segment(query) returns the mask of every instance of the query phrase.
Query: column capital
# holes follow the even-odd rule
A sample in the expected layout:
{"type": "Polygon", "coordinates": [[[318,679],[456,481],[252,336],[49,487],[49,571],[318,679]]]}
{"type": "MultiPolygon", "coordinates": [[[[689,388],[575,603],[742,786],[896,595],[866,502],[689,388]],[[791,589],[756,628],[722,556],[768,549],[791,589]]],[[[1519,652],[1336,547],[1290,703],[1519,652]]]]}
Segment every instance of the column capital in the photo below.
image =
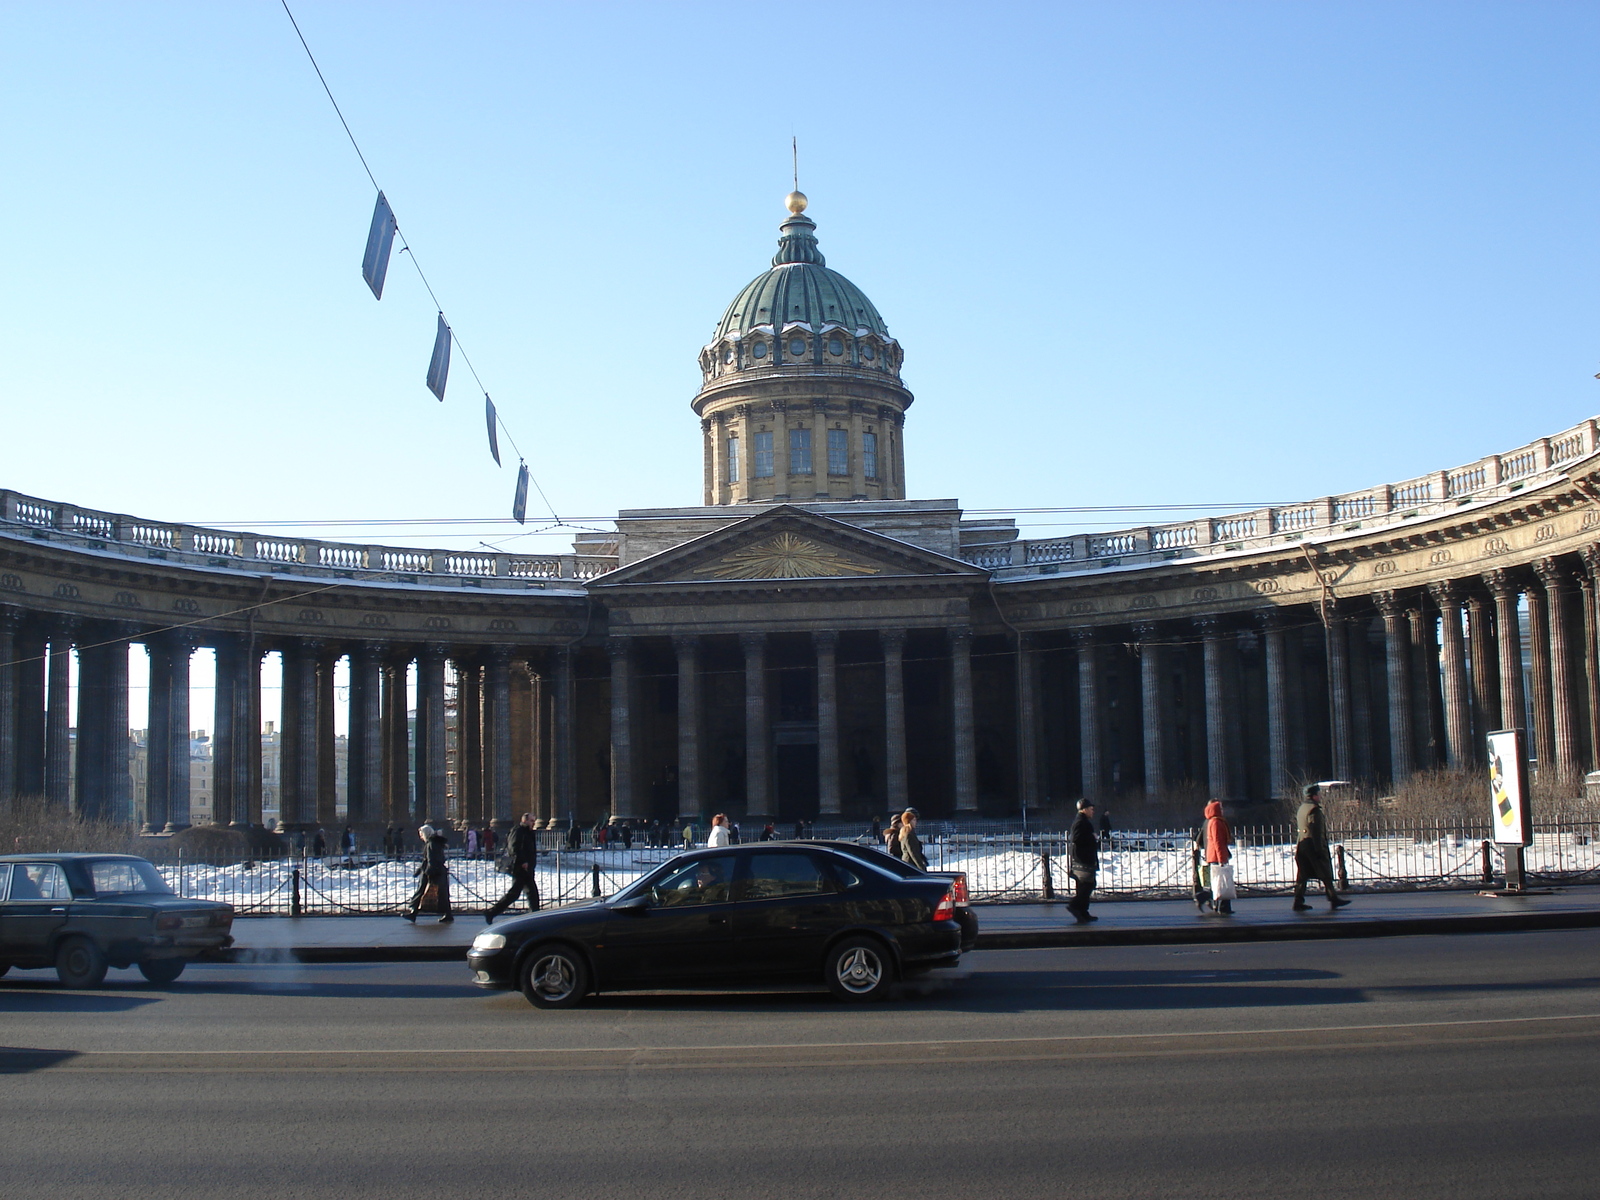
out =
{"type": "Polygon", "coordinates": [[[902,629],[879,630],[879,637],[882,647],[886,650],[892,647],[897,650],[903,649],[906,638],[906,631],[902,629]]]}
{"type": "MultiPolygon", "coordinates": [[[[962,625],[947,628],[946,633],[947,638],[953,645],[959,643],[970,643],[973,637],[973,629],[969,626],[962,625]]],[[[1032,649],[1031,638],[1024,634],[1022,644],[1026,648],[1032,649]]]]}
{"type": "Polygon", "coordinates": [[[1452,609],[1459,608],[1465,600],[1465,590],[1457,580],[1445,580],[1428,585],[1428,591],[1440,609],[1452,609]]]}
{"type": "MultiPolygon", "coordinates": [[[[606,642],[607,653],[613,663],[626,662],[631,652],[631,639],[626,637],[613,637],[608,638],[606,642]]],[[[506,655],[509,661],[509,650],[506,655]]]]}
{"type": "Polygon", "coordinates": [[[81,626],[82,622],[78,617],[69,615],[58,615],[50,618],[47,627],[48,635],[52,640],[56,638],[70,638],[81,626]]]}
{"type": "Polygon", "coordinates": [[[813,631],[811,635],[814,648],[818,651],[825,651],[831,654],[837,650],[838,632],[831,630],[813,631]]]}
{"type": "Polygon", "coordinates": [[[1155,644],[1159,643],[1158,628],[1154,623],[1140,623],[1133,627],[1136,636],[1142,644],[1155,644]]]}
{"type": "Polygon", "coordinates": [[[498,669],[508,669],[512,656],[511,647],[503,644],[493,644],[487,648],[487,656],[490,665],[498,669]]]}
{"type": "Polygon", "coordinates": [[[449,651],[446,645],[438,643],[428,643],[423,646],[420,657],[429,664],[436,663],[442,663],[448,656],[449,651]]]}
{"type": "Polygon", "coordinates": [[[1514,600],[1521,589],[1517,572],[1509,568],[1499,568],[1482,573],[1481,577],[1485,585],[1497,601],[1505,599],[1514,600]]]}
{"type": "Polygon", "coordinates": [[[739,635],[739,640],[742,650],[748,655],[765,650],[767,639],[766,633],[747,632],[739,635]]]}
{"type": "Polygon", "coordinates": [[[23,619],[23,613],[21,609],[10,605],[0,605],[0,632],[13,633],[21,626],[23,619]]]}
{"type": "Polygon", "coordinates": [[[1592,577],[1600,573],[1600,541],[1584,547],[1579,551],[1585,566],[1585,573],[1592,577]]]}
{"type": "Polygon", "coordinates": [[[1079,648],[1088,648],[1097,644],[1099,631],[1094,627],[1079,627],[1069,630],[1069,635],[1079,648]]]}
{"type": "Polygon", "coordinates": [[[1224,632],[1222,618],[1216,614],[1207,614],[1193,619],[1193,623],[1207,641],[1222,637],[1224,632]]]}
{"type": "Polygon", "coordinates": [[[1558,591],[1565,587],[1571,578],[1568,570],[1554,557],[1547,557],[1535,561],[1532,565],[1536,575],[1547,591],[1558,591]]]}
{"type": "Polygon", "coordinates": [[[1265,632],[1272,632],[1282,629],[1284,625],[1284,614],[1281,608],[1275,606],[1255,610],[1252,614],[1252,619],[1259,629],[1265,632]]]}
{"type": "Polygon", "coordinates": [[[323,638],[302,638],[295,640],[303,651],[313,658],[319,658],[327,643],[323,638]]]}
{"type": "Polygon", "coordinates": [[[350,654],[353,661],[363,661],[372,662],[382,659],[388,648],[388,644],[383,641],[363,640],[353,644],[350,654]]]}
{"type": "Polygon", "coordinates": [[[1403,599],[1397,590],[1386,590],[1374,593],[1373,598],[1375,605],[1382,616],[1387,620],[1397,618],[1403,615],[1406,607],[1403,599]]]}
{"type": "Polygon", "coordinates": [[[672,643],[675,651],[679,656],[692,655],[698,652],[700,639],[698,634],[679,634],[672,637],[672,643]]]}

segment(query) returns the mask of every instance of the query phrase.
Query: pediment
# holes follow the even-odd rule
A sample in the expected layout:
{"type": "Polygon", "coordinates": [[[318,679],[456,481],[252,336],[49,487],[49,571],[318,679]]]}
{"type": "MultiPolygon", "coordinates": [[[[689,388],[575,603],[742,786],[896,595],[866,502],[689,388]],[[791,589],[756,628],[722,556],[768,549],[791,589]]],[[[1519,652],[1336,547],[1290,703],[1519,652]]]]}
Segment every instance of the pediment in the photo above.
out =
{"type": "Polygon", "coordinates": [[[821,515],[788,506],[768,510],[608,574],[589,583],[592,590],[624,585],[729,583],[767,581],[904,579],[908,577],[984,577],[986,572],[958,560],[821,515]]]}

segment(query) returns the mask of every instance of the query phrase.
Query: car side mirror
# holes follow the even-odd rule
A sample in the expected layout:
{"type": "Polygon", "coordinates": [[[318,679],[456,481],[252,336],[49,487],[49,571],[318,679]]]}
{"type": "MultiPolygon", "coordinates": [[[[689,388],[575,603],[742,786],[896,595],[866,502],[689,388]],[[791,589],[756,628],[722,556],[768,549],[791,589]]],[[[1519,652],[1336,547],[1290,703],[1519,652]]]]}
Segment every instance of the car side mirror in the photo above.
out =
{"type": "Polygon", "coordinates": [[[638,917],[646,915],[651,905],[650,898],[646,895],[641,895],[613,905],[613,911],[627,914],[638,917]]]}

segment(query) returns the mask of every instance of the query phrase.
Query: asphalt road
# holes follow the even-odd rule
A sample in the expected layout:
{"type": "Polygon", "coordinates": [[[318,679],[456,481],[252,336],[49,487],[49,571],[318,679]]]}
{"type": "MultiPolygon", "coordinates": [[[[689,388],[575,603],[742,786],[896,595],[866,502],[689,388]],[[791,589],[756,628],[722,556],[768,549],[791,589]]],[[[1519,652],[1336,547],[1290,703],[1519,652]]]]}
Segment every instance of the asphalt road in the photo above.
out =
{"type": "Polygon", "coordinates": [[[888,1005],[849,1009],[820,993],[618,996],[569,1013],[536,1013],[518,995],[479,993],[453,964],[196,967],[169,990],[117,971],[99,992],[60,992],[43,972],[13,973],[0,981],[0,1195],[30,1197],[628,1197],[1223,1197],[1595,1197],[1600,1189],[1600,931],[1333,942],[986,952],[969,956],[962,969],[888,1005]]]}

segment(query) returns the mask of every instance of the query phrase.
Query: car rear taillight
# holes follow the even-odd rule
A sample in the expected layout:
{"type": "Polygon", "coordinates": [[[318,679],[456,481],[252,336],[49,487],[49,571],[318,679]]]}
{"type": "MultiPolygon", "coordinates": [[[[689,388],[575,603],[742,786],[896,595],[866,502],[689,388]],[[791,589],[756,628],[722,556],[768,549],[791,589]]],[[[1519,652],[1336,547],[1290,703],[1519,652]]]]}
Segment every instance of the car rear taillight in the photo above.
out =
{"type": "Polygon", "coordinates": [[[158,918],[156,926],[158,930],[177,930],[183,927],[184,922],[182,916],[172,915],[165,915],[158,918]]]}
{"type": "Polygon", "coordinates": [[[955,903],[952,888],[944,894],[934,912],[933,921],[951,921],[955,919],[955,903]]]}
{"type": "Polygon", "coordinates": [[[952,891],[954,904],[964,906],[969,903],[968,894],[967,877],[964,872],[955,874],[952,891]]]}

